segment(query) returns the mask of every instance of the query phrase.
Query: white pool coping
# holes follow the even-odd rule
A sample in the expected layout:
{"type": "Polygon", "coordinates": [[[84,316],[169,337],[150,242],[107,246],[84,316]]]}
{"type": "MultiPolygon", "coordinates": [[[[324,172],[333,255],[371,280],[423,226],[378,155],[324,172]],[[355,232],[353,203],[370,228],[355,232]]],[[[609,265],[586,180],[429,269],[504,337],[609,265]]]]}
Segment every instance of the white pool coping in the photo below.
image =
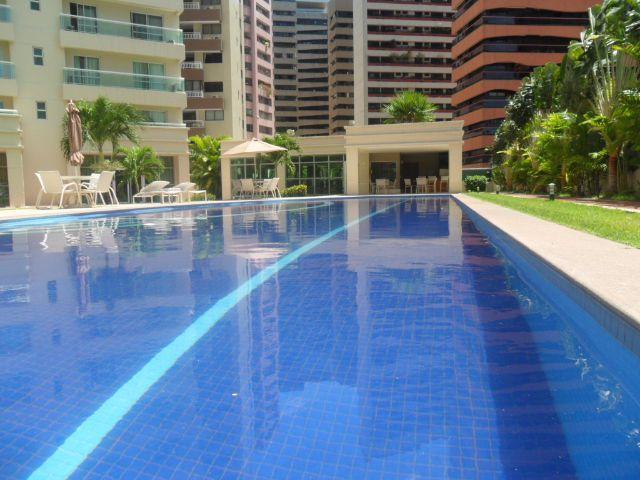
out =
{"type": "Polygon", "coordinates": [[[455,194],[455,198],[481,216],[488,222],[571,279],[607,306],[625,317],[640,328],[640,249],[602,238],[485,201],[462,194],[455,194]]]}

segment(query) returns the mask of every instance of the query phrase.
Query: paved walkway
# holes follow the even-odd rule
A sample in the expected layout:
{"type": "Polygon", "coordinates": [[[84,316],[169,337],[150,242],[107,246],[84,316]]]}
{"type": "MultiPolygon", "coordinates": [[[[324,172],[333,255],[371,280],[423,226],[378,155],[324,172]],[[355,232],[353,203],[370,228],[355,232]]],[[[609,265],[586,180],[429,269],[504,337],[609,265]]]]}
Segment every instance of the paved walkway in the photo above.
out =
{"type": "Polygon", "coordinates": [[[633,321],[640,327],[640,295],[638,290],[640,283],[640,249],[598,237],[466,195],[459,193],[456,197],[491,223],[573,280],[614,309],[633,321]]]}

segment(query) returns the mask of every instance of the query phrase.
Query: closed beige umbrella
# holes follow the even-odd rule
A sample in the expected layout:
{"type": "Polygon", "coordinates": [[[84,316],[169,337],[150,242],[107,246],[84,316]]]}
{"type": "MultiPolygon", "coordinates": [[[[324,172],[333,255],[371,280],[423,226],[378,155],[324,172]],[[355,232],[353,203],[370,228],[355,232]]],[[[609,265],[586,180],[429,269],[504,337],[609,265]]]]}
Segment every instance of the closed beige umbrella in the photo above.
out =
{"type": "Polygon", "coordinates": [[[221,155],[225,158],[254,157],[261,154],[267,154],[277,152],[286,151],[287,149],[253,138],[253,139],[244,142],[230,149],[221,155]]]}
{"type": "Polygon", "coordinates": [[[74,166],[81,166],[84,160],[84,156],[81,152],[83,144],[82,124],[79,113],[79,110],[72,100],[70,100],[66,108],[66,110],[69,116],[68,126],[69,130],[68,135],[69,138],[70,154],[69,162],[74,166]]]}

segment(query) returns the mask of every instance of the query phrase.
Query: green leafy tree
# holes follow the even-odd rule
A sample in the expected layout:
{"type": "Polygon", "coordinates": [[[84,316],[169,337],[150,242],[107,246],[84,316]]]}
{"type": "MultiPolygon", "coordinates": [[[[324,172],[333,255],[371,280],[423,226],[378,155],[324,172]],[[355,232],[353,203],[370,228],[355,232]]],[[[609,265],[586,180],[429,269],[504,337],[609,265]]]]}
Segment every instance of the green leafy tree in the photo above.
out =
{"type": "MultiPolygon", "coordinates": [[[[107,143],[111,144],[113,152],[117,152],[123,140],[127,140],[137,145],[139,138],[138,132],[140,126],[145,119],[144,115],[132,105],[112,102],[108,98],[101,96],[94,102],[81,101],[77,104],[82,122],[84,140],[97,149],[100,164],[105,161],[104,148],[107,143]]],[[[68,116],[66,112],[63,121],[63,136],[61,142],[61,148],[65,156],[69,158],[68,116]]]]}
{"type": "Polygon", "coordinates": [[[192,179],[201,188],[205,190],[219,198],[221,191],[221,167],[220,163],[221,147],[221,143],[229,137],[194,136],[189,139],[191,174],[192,179]]]}
{"type": "Polygon", "coordinates": [[[267,143],[281,147],[286,149],[286,150],[265,155],[258,157],[257,161],[258,165],[263,158],[277,166],[282,165],[286,167],[289,172],[293,172],[295,168],[292,158],[292,153],[300,154],[302,151],[297,139],[293,136],[286,133],[277,133],[272,137],[265,137],[263,140],[267,143]]]}
{"type": "Polygon", "coordinates": [[[121,167],[122,175],[124,180],[133,184],[136,191],[140,190],[141,179],[144,175],[146,181],[153,181],[158,179],[164,170],[164,165],[161,159],[157,157],[156,152],[150,147],[145,147],[133,146],[135,147],[119,149],[119,153],[123,155],[119,160],[121,167]]]}
{"type": "Polygon", "coordinates": [[[385,123],[391,124],[396,123],[410,123],[431,122],[435,120],[435,112],[438,108],[435,104],[431,103],[425,95],[416,91],[407,90],[397,95],[389,104],[385,106],[384,111],[390,118],[386,119],[385,123]]]}

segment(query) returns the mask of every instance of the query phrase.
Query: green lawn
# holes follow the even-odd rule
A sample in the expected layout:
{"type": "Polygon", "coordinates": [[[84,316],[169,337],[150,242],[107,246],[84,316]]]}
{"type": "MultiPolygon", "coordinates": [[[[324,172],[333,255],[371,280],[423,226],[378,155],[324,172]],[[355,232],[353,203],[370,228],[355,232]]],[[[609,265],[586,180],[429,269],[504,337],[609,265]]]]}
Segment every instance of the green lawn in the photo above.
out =
{"type": "Polygon", "coordinates": [[[582,205],[564,201],[550,201],[546,199],[534,198],[521,198],[503,194],[499,195],[488,193],[466,193],[470,196],[529,214],[547,220],[618,242],[640,248],[640,213],[628,212],[589,205],[582,205]]]}

